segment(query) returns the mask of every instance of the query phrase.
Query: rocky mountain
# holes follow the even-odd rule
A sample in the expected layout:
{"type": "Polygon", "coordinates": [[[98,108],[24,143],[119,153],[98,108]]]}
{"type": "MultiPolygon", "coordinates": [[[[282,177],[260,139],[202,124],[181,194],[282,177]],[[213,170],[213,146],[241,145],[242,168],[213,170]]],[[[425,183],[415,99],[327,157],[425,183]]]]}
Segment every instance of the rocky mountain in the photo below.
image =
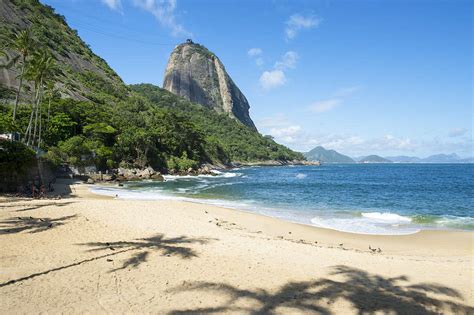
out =
{"type": "Polygon", "coordinates": [[[358,160],[358,163],[391,163],[393,162],[389,160],[384,158],[377,155],[369,155],[358,160]]]}
{"type": "Polygon", "coordinates": [[[304,154],[304,155],[308,161],[318,161],[322,163],[356,163],[353,159],[348,156],[341,154],[334,150],[326,150],[323,146],[318,146],[310,151],[304,154]]]}
{"type": "Polygon", "coordinates": [[[256,128],[249,114],[249,103],[244,95],[233,81],[226,71],[224,66],[216,55],[203,46],[188,40],[188,41],[175,47],[168,61],[164,77],[163,88],[192,102],[198,103],[215,110],[220,113],[224,113],[233,118],[254,129],[256,128]]]}
{"type": "MultiPolygon", "coordinates": [[[[0,49],[15,60],[21,51],[8,44],[21,32],[28,30],[31,35],[31,51],[48,51],[59,71],[42,83],[54,84],[57,93],[46,94],[44,87],[35,91],[30,77],[25,77],[15,123],[13,123],[13,105],[18,87],[17,76],[21,71],[22,63],[13,64],[10,69],[0,69],[0,133],[18,132],[22,138],[30,125],[30,116],[35,118],[34,130],[42,129],[42,133],[33,134],[32,139],[44,150],[49,161],[55,165],[67,163],[72,167],[102,170],[112,169],[122,166],[141,169],[149,166],[162,172],[195,172],[203,163],[223,166],[232,163],[257,163],[268,161],[284,164],[288,162],[296,163],[304,158],[301,154],[293,151],[258,133],[248,115],[248,102],[226,73],[224,68],[215,56],[200,45],[188,44],[194,50],[200,50],[199,54],[193,54],[192,61],[206,56],[212,60],[215,67],[213,74],[219,94],[222,107],[208,101],[212,106],[197,104],[175,94],[150,84],[126,86],[117,74],[81,40],[76,31],[69,27],[64,17],[54,12],[53,8],[42,4],[37,0],[0,0],[0,49]],[[33,108],[31,100],[36,92],[43,94],[41,105],[33,108]],[[32,108],[37,115],[31,116],[32,108]]],[[[26,67],[34,64],[35,54],[26,57],[26,67]]],[[[5,65],[9,59],[0,54],[0,65],[5,65]]],[[[197,62],[197,68],[192,67],[194,76],[201,63],[197,62]]],[[[177,75],[179,82],[185,84],[177,75]]]]}
{"type": "MultiPolygon", "coordinates": [[[[55,86],[63,96],[77,100],[98,100],[102,101],[106,98],[115,100],[124,98],[128,93],[127,88],[120,77],[114,72],[102,58],[94,54],[87,44],[78,36],[77,32],[69,27],[64,17],[54,12],[53,8],[42,4],[37,0],[1,0],[0,5],[0,49],[5,45],[8,39],[12,39],[19,30],[29,29],[36,42],[53,55],[59,68],[59,79],[55,86]]],[[[0,70],[0,99],[5,99],[10,97],[18,87],[18,68],[13,67],[0,70]]],[[[10,58],[15,57],[15,52],[7,49],[6,51],[10,58]]],[[[26,86],[32,86],[27,81],[26,86]]],[[[25,98],[30,94],[24,93],[25,98]]]]}

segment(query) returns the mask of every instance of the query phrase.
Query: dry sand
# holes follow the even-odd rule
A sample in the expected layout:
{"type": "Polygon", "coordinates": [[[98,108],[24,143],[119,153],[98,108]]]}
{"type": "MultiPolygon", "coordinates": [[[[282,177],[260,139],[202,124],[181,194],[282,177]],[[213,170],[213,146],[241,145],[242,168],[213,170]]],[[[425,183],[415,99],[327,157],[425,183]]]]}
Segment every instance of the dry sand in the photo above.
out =
{"type": "Polygon", "coordinates": [[[58,184],[56,188],[70,194],[61,200],[29,200],[0,198],[0,314],[21,313],[156,313],[161,314],[220,313],[255,314],[342,314],[361,313],[422,314],[442,313],[473,314],[473,232],[425,231],[410,236],[369,236],[344,233],[291,223],[268,217],[206,205],[172,201],[131,201],[101,197],[89,193],[87,185],[79,184],[70,186],[58,184]],[[369,250],[369,245],[382,251],[369,250]]]}

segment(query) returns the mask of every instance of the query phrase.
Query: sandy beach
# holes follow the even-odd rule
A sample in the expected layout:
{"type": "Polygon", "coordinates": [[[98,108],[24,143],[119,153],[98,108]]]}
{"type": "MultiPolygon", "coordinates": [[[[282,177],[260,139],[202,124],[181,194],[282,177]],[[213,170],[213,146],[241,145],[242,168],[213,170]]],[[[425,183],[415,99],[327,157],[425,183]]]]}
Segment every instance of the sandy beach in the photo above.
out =
{"type": "Polygon", "coordinates": [[[179,201],[131,201],[98,196],[89,192],[86,184],[59,182],[55,188],[69,195],[59,200],[31,200],[0,197],[0,312],[4,314],[21,313],[122,313],[197,314],[216,313],[257,314],[348,314],[356,313],[421,314],[451,313],[456,314],[472,314],[474,302],[473,233],[456,231],[426,231],[404,236],[376,236],[345,233],[292,223],[241,211],[179,201]]]}

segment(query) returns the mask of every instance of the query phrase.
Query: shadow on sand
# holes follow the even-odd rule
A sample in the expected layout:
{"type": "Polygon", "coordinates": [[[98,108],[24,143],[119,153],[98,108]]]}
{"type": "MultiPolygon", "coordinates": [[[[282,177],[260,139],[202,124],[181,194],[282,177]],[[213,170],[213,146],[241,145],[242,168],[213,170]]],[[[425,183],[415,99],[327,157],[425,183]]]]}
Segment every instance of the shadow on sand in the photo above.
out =
{"type": "Polygon", "coordinates": [[[196,252],[191,248],[182,245],[185,244],[205,244],[213,239],[205,238],[191,238],[183,236],[172,238],[167,238],[162,234],[158,234],[148,238],[144,238],[130,241],[108,242],[103,243],[99,242],[80,244],[78,245],[92,247],[88,252],[108,252],[100,255],[40,272],[16,279],[11,280],[0,284],[0,288],[51,273],[106,258],[110,258],[119,254],[127,252],[133,252],[130,258],[125,261],[121,267],[110,271],[112,272],[127,268],[137,268],[141,263],[146,262],[149,255],[152,251],[157,251],[166,256],[177,256],[184,259],[190,259],[198,256],[196,252]]]}
{"type": "Polygon", "coordinates": [[[159,252],[164,256],[177,256],[183,259],[188,259],[198,257],[196,251],[189,247],[182,246],[186,244],[205,244],[214,239],[206,238],[191,238],[182,236],[171,238],[167,238],[162,234],[158,234],[148,238],[137,239],[132,241],[102,242],[98,242],[79,244],[80,245],[91,247],[88,251],[93,252],[122,250],[122,251],[135,251],[130,258],[123,262],[122,266],[116,269],[113,269],[111,272],[131,267],[132,268],[136,268],[141,264],[147,261],[149,254],[153,251],[159,252]]]}
{"type": "Polygon", "coordinates": [[[75,215],[56,218],[50,218],[46,217],[42,218],[26,217],[18,217],[10,218],[0,222],[0,234],[10,234],[24,232],[33,233],[37,233],[46,231],[57,227],[66,224],[67,221],[74,219],[77,216],[75,215]]]}
{"type": "Polygon", "coordinates": [[[388,314],[438,314],[444,312],[459,314],[473,314],[474,309],[461,303],[463,299],[459,292],[451,288],[432,283],[410,284],[408,278],[404,276],[392,278],[387,278],[358,269],[345,266],[336,266],[330,276],[341,277],[345,280],[337,281],[325,278],[312,281],[296,282],[289,282],[275,290],[269,291],[262,289],[249,290],[243,289],[223,283],[203,282],[197,282],[172,289],[168,292],[176,293],[186,291],[197,291],[201,293],[214,294],[226,297],[225,303],[214,307],[179,310],[173,311],[169,314],[207,314],[229,312],[248,314],[275,314],[278,308],[278,313],[300,313],[333,314],[328,306],[338,300],[344,300],[350,303],[355,309],[354,313],[363,314],[383,313],[388,314]],[[251,303],[252,307],[239,306],[243,301],[251,303]],[[460,302],[451,301],[456,300],[460,302]]]}

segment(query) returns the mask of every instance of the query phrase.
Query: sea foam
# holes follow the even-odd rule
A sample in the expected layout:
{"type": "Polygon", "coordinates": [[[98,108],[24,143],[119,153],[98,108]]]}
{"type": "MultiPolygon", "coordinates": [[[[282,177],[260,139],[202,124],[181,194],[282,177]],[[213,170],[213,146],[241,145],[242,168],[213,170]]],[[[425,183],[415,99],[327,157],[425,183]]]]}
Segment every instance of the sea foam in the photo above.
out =
{"type": "Polygon", "coordinates": [[[312,224],[316,226],[346,232],[362,234],[391,235],[401,235],[412,234],[421,230],[417,227],[411,224],[411,218],[392,213],[378,212],[369,212],[367,213],[363,213],[359,216],[327,217],[315,217],[311,219],[312,224]]]}

